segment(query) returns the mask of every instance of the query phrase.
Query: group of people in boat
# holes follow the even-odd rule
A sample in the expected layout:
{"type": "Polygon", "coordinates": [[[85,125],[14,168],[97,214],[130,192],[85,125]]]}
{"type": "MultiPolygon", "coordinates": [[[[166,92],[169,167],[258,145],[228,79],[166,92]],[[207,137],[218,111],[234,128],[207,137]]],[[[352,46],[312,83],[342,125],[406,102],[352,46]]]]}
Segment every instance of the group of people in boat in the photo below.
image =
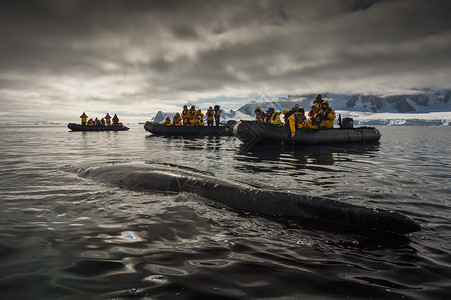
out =
{"type": "Polygon", "coordinates": [[[100,120],[96,117],[94,120],[90,117],[88,121],[88,117],[84,111],[83,114],[80,116],[82,125],[89,126],[119,126],[119,119],[115,113],[113,117],[111,117],[108,112],[105,117],[101,118],[100,120]]]}
{"type": "Polygon", "coordinates": [[[198,109],[193,105],[189,110],[186,104],[183,109],[181,114],[177,112],[172,119],[168,116],[162,124],[166,126],[205,126],[204,117],[206,117],[207,126],[220,126],[220,121],[221,112],[219,104],[213,107],[215,108],[209,107],[204,115],[200,109],[198,109]]]}
{"type": "Polygon", "coordinates": [[[282,122],[280,118],[281,112],[275,112],[273,108],[269,108],[265,114],[260,107],[255,108],[256,121],[284,126],[285,125],[290,127],[291,136],[295,136],[296,129],[301,128],[321,129],[326,128],[333,128],[336,115],[334,110],[329,106],[329,102],[323,99],[319,93],[311,106],[311,109],[308,113],[308,119],[305,115],[305,110],[297,104],[294,105],[291,110],[284,110],[283,113],[284,122],[282,122]]]}

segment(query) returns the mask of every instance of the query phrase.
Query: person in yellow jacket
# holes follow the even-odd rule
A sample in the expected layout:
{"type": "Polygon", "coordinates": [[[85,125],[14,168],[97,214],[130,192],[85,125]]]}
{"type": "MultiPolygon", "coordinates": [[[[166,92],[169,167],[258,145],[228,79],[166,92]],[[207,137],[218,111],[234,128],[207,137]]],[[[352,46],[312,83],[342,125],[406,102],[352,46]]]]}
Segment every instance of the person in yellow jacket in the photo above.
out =
{"type": "Polygon", "coordinates": [[[162,124],[163,125],[167,126],[171,126],[172,125],[170,117],[168,116],[162,124]]]}
{"type": "Polygon", "coordinates": [[[296,129],[301,128],[303,128],[307,125],[305,124],[307,120],[305,116],[305,112],[304,109],[300,108],[300,109],[290,116],[288,120],[289,125],[291,134],[291,137],[294,137],[296,132],[296,129]]]}
{"type": "Polygon", "coordinates": [[[316,114],[310,117],[305,123],[305,127],[318,130],[320,129],[323,121],[323,115],[320,113],[316,113],[316,114]]]}
{"type": "Polygon", "coordinates": [[[204,126],[204,121],[203,119],[204,115],[201,111],[200,108],[197,112],[196,117],[197,115],[196,126],[204,126]]]}
{"type": "Polygon", "coordinates": [[[329,103],[328,101],[324,101],[322,105],[322,107],[323,121],[321,126],[327,128],[333,128],[334,126],[334,120],[336,117],[335,111],[333,110],[329,107],[329,103]]]}
{"type": "Polygon", "coordinates": [[[298,111],[299,111],[300,107],[298,104],[296,104],[291,108],[293,109],[287,110],[283,110],[284,117],[284,121],[285,125],[289,126],[289,121],[290,117],[298,111]]]}
{"type": "Polygon", "coordinates": [[[173,117],[173,125],[176,126],[181,126],[182,124],[182,116],[181,118],[180,113],[177,112],[173,117]]]}
{"type": "Polygon", "coordinates": [[[82,125],[86,125],[87,119],[88,117],[85,113],[84,111],[83,113],[80,117],[81,119],[81,123],[82,125]]]}
{"type": "Polygon", "coordinates": [[[313,103],[313,104],[310,111],[309,110],[308,116],[311,117],[312,117],[319,112],[320,108],[319,104],[317,103],[313,103]]]}
{"type": "Polygon", "coordinates": [[[188,113],[189,111],[186,104],[185,106],[184,104],[183,109],[181,115],[183,123],[183,126],[187,126],[188,124],[188,113]]]}
{"type": "Polygon", "coordinates": [[[197,119],[197,111],[195,110],[195,106],[193,105],[188,112],[187,117],[187,126],[195,126],[197,119]]]}
{"type": "Polygon", "coordinates": [[[106,126],[111,126],[111,116],[109,114],[108,112],[104,118],[106,123],[106,126]]]}
{"type": "Polygon", "coordinates": [[[280,112],[274,112],[274,110],[273,108],[269,108],[266,113],[266,115],[264,121],[266,123],[268,123],[276,125],[280,125],[281,123],[280,116],[280,112]]]}
{"type": "Polygon", "coordinates": [[[265,117],[262,109],[260,108],[262,107],[257,107],[254,112],[255,112],[256,116],[255,120],[261,122],[263,122],[265,117]]]}
{"type": "Polygon", "coordinates": [[[87,125],[90,126],[94,126],[95,124],[92,118],[91,118],[87,121],[87,125]]]}
{"type": "Polygon", "coordinates": [[[213,122],[215,113],[214,112],[211,106],[210,106],[206,112],[207,120],[207,126],[213,126],[214,123],[213,122]]]}

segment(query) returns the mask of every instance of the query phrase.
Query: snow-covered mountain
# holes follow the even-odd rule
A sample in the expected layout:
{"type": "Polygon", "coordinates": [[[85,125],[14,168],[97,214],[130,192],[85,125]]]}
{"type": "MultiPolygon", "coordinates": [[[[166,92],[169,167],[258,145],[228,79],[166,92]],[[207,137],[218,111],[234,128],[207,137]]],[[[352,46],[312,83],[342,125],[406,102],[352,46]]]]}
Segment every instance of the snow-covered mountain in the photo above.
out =
{"type": "MultiPolygon", "coordinates": [[[[351,95],[328,93],[322,93],[323,99],[329,101],[330,105],[337,113],[354,118],[356,124],[363,125],[451,125],[451,90],[445,90],[437,91],[427,90],[420,93],[407,95],[395,95],[385,96],[353,94],[351,95]]],[[[255,115],[254,110],[259,106],[265,111],[271,107],[277,111],[281,111],[292,108],[294,104],[298,104],[307,111],[310,110],[313,101],[316,97],[316,94],[308,94],[306,95],[292,95],[274,100],[258,102],[254,101],[250,101],[245,105],[238,109],[237,112],[254,117],[255,115]]],[[[233,111],[231,111],[230,118],[234,118],[233,111]]]]}
{"type": "MultiPolygon", "coordinates": [[[[416,94],[394,95],[386,96],[354,94],[349,95],[332,93],[322,93],[323,99],[329,101],[330,105],[336,112],[344,117],[353,117],[356,125],[451,125],[451,90],[424,90],[416,94]]],[[[316,97],[316,94],[306,94],[304,95],[290,95],[273,99],[267,96],[260,101],[251,100],[246,104],[236,110],[223,111],[221,117],[221,122],[225,122],[228,120],[247,120],[252,119],[256,116],[254,112],[257,107],[261,107],[265,111],[271,107],[277,111],[281,111],[291,109],[294,104],[299,104],[306,112],[310,110],[313,101],[316,97]]],[[[159,111],[152,120],[156,122],[162,122],[168,116],[172,117],[175,112],[163,112],[159,111]]]]}

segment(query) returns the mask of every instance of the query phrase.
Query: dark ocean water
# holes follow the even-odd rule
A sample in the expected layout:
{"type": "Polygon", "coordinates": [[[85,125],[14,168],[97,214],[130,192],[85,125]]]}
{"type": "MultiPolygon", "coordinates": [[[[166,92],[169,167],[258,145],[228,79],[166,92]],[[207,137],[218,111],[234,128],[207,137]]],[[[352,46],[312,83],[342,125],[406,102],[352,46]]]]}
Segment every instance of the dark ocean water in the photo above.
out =
{"type": "Polygon", "coordinates": [[[154,137],[145,132],[142,126],[132,126],[129,132],[70,132],[66,127],[1,127],[0,182],[0,299],[451,299],[451,131],[450,127],[377,127],[383,135],[380,144],[340,148],[317,147],[305,149],[262,147],[243,152],[240,141],[232,137],[187,139],[154,137]],[[131,191],[78,176],[78,171],[84,167],[129,162],[168,163],[194,169],[200,172],[265,188],[325,197],[360,205],[398,211],[419,222],[424,230],[405,236],[373,236],[304,226],[257,216],[220,207],[193,194],[173,194],[131,191]]]}

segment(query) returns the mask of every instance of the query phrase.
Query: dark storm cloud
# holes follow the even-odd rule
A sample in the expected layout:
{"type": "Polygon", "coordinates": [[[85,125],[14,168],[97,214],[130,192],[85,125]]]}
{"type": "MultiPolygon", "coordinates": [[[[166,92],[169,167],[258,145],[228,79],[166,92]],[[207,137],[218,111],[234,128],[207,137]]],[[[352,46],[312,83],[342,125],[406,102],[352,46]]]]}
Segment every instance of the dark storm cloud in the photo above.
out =
{"type": "Polygon", "coordinates": [[[163,100],[186,101],[192,99],[250,95],[264,91],[270,94],[323,90],[363,92],[402,88],[448,87],[451,70],[451,18],[447,15],[451,8],[450,1],[395,0],[385,1],[320,0],[266,1],[208,1],[68,0],[15,1],[5,0],[0,3],[0,34],[3,40],[0,46],[0,102],[15,100],[18,107],[25,107],[32,93],[36,106],[40,100],[43,105],[62,105],[54,100],[60,97],[82,103],[110,102],[115,105],[128,105],[147,103],[150,110],[163,100]]]}

